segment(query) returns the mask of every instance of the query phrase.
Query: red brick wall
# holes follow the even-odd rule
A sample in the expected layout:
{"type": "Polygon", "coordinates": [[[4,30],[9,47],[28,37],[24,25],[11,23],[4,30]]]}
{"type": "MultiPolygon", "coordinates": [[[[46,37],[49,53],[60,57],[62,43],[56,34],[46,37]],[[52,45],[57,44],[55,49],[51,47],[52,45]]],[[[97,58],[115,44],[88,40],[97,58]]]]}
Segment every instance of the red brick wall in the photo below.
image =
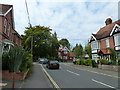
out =
{"type": "MultiPolygon", "coordinates": [[[[2,79],[9,80],[13,79],[12,78],[12,72],[11,74],[8,70],[4,70],[4,71],[0,71],[1,72],[2,72],[2,79]]],[[[17,72],[19,73],[15,73],[14,78],[15,76],[15,80],[23,80],[25,73],[26,72],[17,72]]]]}
{"type": "Polygon", "coordinates": [[[0,31],[2,34],[1,36],[0,34],[0,39],[7,39],[12,41],[19,46],[21,46],[21,39],[18,34],[14,35],[13,32],[17,32],[15,31],[13,26],[14,22],[12,18],[13,18],[13,10],[12,10],[5,16],[0,16],[0,31]],[[4,32],[4,22],[5,18],[7,21],[6,34],[4,32]],[[10,24],[10,34],[8,37],[8,24],[10,24]],[[16,41],[16,38],[18,38],[18,41],[16,41]]]}
{"type": "Polygon", "coordinates": [[[114,43],[114,38],[112,37],[109,38],[110,48],[114,49],[115,44],[114,43]]]}
{"type": "Polygon", "coordinates": [[[106,49],[106,42],[103,38],[101,41],[100,39],[100,49],[102,50],[106,49]]]}

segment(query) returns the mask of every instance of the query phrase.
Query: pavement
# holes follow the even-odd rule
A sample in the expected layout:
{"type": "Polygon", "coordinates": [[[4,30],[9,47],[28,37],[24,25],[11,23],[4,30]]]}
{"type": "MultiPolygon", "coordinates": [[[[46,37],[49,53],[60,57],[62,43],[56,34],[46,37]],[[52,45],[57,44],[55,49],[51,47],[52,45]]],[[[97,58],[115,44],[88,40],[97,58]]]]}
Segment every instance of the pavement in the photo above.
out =
{"type": "MultiPolygon", "coordinates": [[[[15,81],[15,88],[53,88],[53,86],[43,71],[42,68],[39,63],[34,63],[34,66],[32,68],[32,74],[30,75],[31,76],[26,79],[22,81],[15,81]]],[[[12,81],[10,80],[4,80],[1,82],[6,83],[8,84],[2,88],[11,88],[12,86],[12,81]]]]}

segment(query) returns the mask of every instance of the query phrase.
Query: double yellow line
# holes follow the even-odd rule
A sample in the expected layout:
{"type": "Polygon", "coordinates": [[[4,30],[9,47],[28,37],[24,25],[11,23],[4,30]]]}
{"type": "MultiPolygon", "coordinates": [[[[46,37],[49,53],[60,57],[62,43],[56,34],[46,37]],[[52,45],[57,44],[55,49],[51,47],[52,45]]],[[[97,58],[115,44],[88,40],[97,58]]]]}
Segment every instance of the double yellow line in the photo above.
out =
{"type": "Polygon", "coordinates": [[[46,75],[50,81],[57,90],[62,90],[60,88],[52,78],[44,68],[41,64],[39,64],[42,68],[43,71],[46,75]]]}

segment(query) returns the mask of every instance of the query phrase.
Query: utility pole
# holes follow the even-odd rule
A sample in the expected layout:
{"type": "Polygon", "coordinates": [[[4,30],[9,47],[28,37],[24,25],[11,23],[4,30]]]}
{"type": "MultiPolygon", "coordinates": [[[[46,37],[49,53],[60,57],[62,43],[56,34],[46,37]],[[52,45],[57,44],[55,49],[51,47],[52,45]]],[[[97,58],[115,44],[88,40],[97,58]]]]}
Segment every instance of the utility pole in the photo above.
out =
{"type": "Polygon", "coordinates": [[[32,27],[30,21],[30,17],[28,8],[27,1],[25,0],[26,9],[27,11],[28,21],[29,27],[32,27]]]}
{"type": "MultiPolygon", "coordinates": [[[[29,24],[29,28],[32,28],[31,22],[30,22],[30,15],[29,15],[29,10],[28,9],[27,1],[25,0],[26,10],[27,11],[27,16],[28,16],[28,24],[29,24]]],[[[31,55],[32,55],[32,57],[33,57],[33,35],[31,35],[31,55]]],[[[32,59],[33,59],[33,58],[32,59]]]]}

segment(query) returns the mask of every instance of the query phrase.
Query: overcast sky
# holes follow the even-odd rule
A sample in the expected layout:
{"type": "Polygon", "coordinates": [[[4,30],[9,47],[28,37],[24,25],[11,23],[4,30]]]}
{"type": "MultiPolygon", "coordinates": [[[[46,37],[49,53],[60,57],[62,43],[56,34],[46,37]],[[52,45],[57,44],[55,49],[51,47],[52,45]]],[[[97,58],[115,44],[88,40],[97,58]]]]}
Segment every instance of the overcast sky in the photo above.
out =
{"type": "MultiPolygon", "coordinates": [[[[54,30],[51,32],[57,32],[59,39],[63,38],[67,38],[70,42],[73,47],[76,43],[82,43],[80,44],[85,45],[90,37],[92,33],[96,33],[101,27],[105,26],[105,19],[109,17],[111,17],[113,21],[113,22],[117,20],[118,20],[118,2],[114,0],[89,0],[89,2],[86,0],[44,0],[27,0],[31,23],[33,26],[38,25],[49,27],[54,30]]],[[[28,25],[28,21],[26,9],[25,2],[24,0],[0,0],[0,4],[9,4],[13,5],[14,9],[14,15],[15,27],[19,34],[24,34],[25,27],[29,26],[28,25]]]]}

